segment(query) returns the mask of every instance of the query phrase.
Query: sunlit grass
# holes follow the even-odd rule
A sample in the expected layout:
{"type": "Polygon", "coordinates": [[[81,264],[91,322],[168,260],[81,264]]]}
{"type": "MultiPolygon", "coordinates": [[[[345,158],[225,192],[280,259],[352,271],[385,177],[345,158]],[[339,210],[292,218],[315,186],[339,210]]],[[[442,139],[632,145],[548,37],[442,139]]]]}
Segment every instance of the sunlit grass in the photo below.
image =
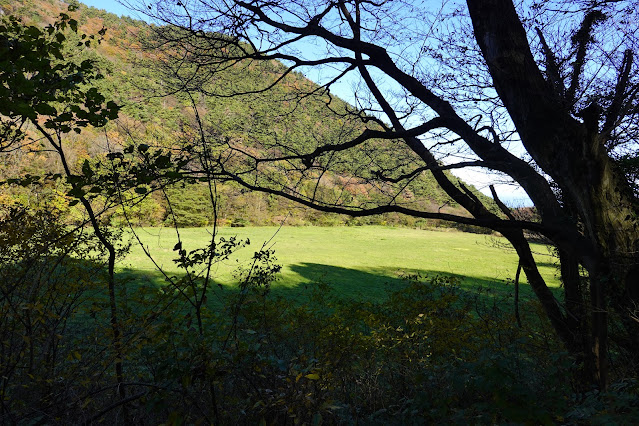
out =
{"type": "MultiPolygon", "coordinates": [[[[390,288],[405,285],[401,277],[410,274],[450,274],[462,277],[462,287],[469,290],[491,289],[499,293],[511,293],[513,280],[517,266],[517,257],[512,250],[505,248],[506,241],[499,237],[449,231],[445,232],[376,226],[360,227],[280,227],[219,228],[219,237],[227,238],[234,235],[242,239],[250,239],[251,245],[237,251],[230,261],[216,264],[214,268],[215,282],[228,287],[236,282],[233,272],[238,266],[247,264],[248,259],[268,241],[267,247],[272,249],[283,268],[278,280],[273,287],[274,291],[295,298],[296,288],[307,283],[321,281],[331,284],[342,296],[363,299],[379,299],[390,288]]],[[[139,228],[137,233],[157,263],[169,276],[182,274],[172,260],[177,256],[173,249],[177,240],[174,230],[167,228],[139,228]]],[[[134,243],[130,253],[118,266],[122,276],[130,275],[135,280],[149,280],[160,285],[165,281],[138,244],[134,243]]],[[[546,247],[542,245],[534,245],[542,274],[551,286],[557,287],[556,266],[546,247]]],[[[184,249],[189,250],[205,246],[210,238],[210,230],[203,228],[180,229],[184,249]]],[[[522,272],[522,295],[532,295],[522,272]]]]}

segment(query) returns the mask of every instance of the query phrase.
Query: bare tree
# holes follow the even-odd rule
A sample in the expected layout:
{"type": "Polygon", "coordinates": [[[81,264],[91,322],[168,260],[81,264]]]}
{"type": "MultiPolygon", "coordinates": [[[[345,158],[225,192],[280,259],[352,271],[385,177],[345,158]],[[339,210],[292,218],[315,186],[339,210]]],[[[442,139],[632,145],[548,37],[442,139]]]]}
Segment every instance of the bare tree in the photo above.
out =
{"type": "Polygon", "coordinates": [[[342,131],[328,135],[316,132],[301,145],[287,136],[290,129],[273,118],[274,133],[268,142],[255,142],[209,134],[216,151],[215,175],[325,211],[360,216],[391,212],[485,226],[503,234],[518,253],[522,269],[564,346],[582,361],[585,381],[607,387],[609,334],[614,330],[614,340],[636,373],[639,366],[639,323],[635,320],[639,298],[638,212],[636,181],[637,124],[639,83],[635,61],[637,45],[637,11],[632,1],[532,1],[514,4],[512,0],[471,0],[455,3],[353,0],[317,1],[305,0],[199,1],[141,3],[138,7],[165,25],[156,27],[158,39],[172,65],[174,89],[211,96],[259,98],[263,92],[280,93],[282,102],[290,102],[292,112],[312,97],[324,100],[326,119],[343,121],[342,131]],[[518,220],[492,191],[502,214],[492,211],[473,193],[444,170],[479,166],[523,187],[535,205],[540,221],[518,220]],[[540,274],[523,231],[537,232],[553,242],[559,253],[564,300],[557,301],[540,274]],[[449,196],[469,212],[469,218],[424,208],[412,196],[400,197],[421,174],[430,173],[449,196]],[[378,196],[357,205],[339,190],[327,195],[308,188],[308,181],[316,182],[341,176],[345,187],[374,182],[378,196]],[[246,67],[261,68],[264,79],[258,91],[224,84],[224,72],[239,72],[246,67]],[[318,85],[299,87],[294,98],[278,89],[292,72],[309,72],[321,80],[318,85]],[[339,103],[330,93],[338,85],[352,87],[352,107],[339,103]]]}

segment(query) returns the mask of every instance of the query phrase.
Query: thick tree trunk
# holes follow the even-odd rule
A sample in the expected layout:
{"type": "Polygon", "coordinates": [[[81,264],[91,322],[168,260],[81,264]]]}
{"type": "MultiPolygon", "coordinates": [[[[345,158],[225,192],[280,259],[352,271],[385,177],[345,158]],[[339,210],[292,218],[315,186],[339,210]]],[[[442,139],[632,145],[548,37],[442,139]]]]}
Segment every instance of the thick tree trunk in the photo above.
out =
{"type": "MultiPolygon", "coordinates": [[[[574,348],[590,343],[591,350],[586,352],[586,364],[590,364],[591,380],[602,389],[607,385],[607,369],[609,306],[614,307],[628,330],[624,343],[630,347],[637,343],[637,322],[628,320],[630,311],[638,302],[639,284],[636,277],[639,234],[637,219],[639,210],[623,176],[615,168],[605,149],[605,139],[598,133],[601,114],[595,104],[581,112],[582,121],[572,116],[560,94],[545,80],[532,55],[525,31],[510,0],[467,0],[476,38],[492,76],[495,88],[509,113],[527,150],[536,162],[559,186],[566,206],[571,206],[567,216],[572,217],[576,229],[582,229],[572,239],[575,243],[570,243],[571,237],[555,242],[559,248],[566,295],[567,320],[582,342],[574,348]],[[578,263],[587,269],[590,302],[587,319],[584,293],[578,277],[578,263]],[[590,337],[585,329],[588,318],[590,323],[590,337]]],[[[545,214],[544,206],[539,206],[543,222],[551,222],[555,219],[545,214]]]]}

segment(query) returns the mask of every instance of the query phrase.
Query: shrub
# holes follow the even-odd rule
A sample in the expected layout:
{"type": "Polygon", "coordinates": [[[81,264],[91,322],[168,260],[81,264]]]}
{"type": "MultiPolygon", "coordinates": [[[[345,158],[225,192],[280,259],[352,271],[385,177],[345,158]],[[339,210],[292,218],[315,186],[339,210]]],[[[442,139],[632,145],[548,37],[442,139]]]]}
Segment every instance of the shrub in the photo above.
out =
{"type": "Polygon", "coordinates": [[[571,371],[565,354],[547,352],[546,334],[516,328],[511,314],[463,293],[456,278],[435,276],[424,280],[412,276],[407,287],[391,294],[386,302],[378,303],[343,300],[332,293],[330,286],[321,283],[309,285],[306,296],[297,303],[259,291],[240,292],[227,306],[226,314],[210,313],[206,336],[200,337],[168,326],[154,357],[145,357],[149,371],[162,372],[152,380],[168,381],[165,387],[182,389],[182,399],[164,399],[165,414],[174,413],[186,422],[217,418],[220,423],[235,422],[243,424],[319,423],[406,424],[449,422],[465,424],[519,422],[549,423],[558,420],[566,410],[565,395],[570,393],[569,383],[562,379],[571,371]]]}
{"type": "MultiPolygon", "coordinates": [[[[91,360],[81,348],[81,341],[91,338],[91,331],[77,320],[82,309],[100,300],[104,290],[99,286],[105,282],[103,265],[97,261],[100,255],[95,237],[82,228],[68,229],[56,209],[31,211],[18,207],[6,209],[0,216],[0,324],[0,397],[3,401],[0,410],[0,423],[51,422],[53,418],[64,418],[66,411],[80,393],[89,392],[89,388],[97,383],[90,383],[90,377],[83,375],[89,371],[103,371],[105,354],[91,360]]],[[[98,340],[93,340],[94,347],[98,340]]]]}

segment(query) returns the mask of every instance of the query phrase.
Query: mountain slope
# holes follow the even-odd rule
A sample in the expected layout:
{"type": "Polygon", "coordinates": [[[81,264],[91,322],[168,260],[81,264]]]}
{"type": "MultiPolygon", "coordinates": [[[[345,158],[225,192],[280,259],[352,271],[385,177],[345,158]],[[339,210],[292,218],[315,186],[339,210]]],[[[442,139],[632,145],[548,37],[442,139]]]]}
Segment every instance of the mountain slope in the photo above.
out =
{"type": "MultiPolygon", "coordinates": [[[[143,48],[153,37],[153,29],[143,22],[112,14],[74,2],[80,8],[71,14],[79,22],[82,33],[96,34],[103,26],[108,29],[101,44],[83,53],[80,59],[93,58],[104,77],[95,84],[105,96],[123,106],[119,119],[103,129],[88,129],[70,140],[71,157],[76,164],[132,142],[171,147],[184,136],[184,130],[193,119],[192,106],[194,101],[204,124],[212,133],[256,154],[278,150],[297,152],[311,152],[319,144],[344,140],[358,131],[357,123],[345,123],[345,118],[327,113],[325,93],[302,99],[295,96],[299,88],[313,88],[315,84],[299,74],[288,75],[284,83],[267,92],[241,98],[199,95],[194,100],[181,93],[166,95],[172,89],[167,81],[165,63],[159,52],[143,48]]],[[[367,150],[330,159],[331,173],[310,175],[297,183],[300,194],[335,203],[354,200],[363,205],[369,199],[378,201],[392,191],[383,184],[373,181],[375,168],[399,168],[403,162],[410,162],[410,153],[398,154],[391,142],[375,141],[367,145],[367,150]],[[352,164],[365,164],[356,170],[352,164]]],[[[415,219],[391,215],[356,220],[318,213],[261,193],[250,193],[233,184],[226,183],[218,187],[221,208],[219,213],[222,223],[262,225],[276,223],[288,216],[288,223],[299,224],[375,223],[388,222],[416,225],[415,219]]],[[[280,76],[285,68],[280,64],[272,61],[259,68],[250,66],[232,68],[215,76],[215,87],[208,89],[222,94],[227,90],[252,92],[280,76]]],[[[190,185],[184,188],[168,189],[180,225],[208,225],[211,217],[206,187],[190,185]]],[[[399,193],[401,201],[423,209],[463,214],[462,210],[441,191],[430,175],[422,175],[399,193]]],[[[68,3],[58,0],[30,0],[12,1],[0,0],[0,7],[4,13],[20,16],[28,24],[46,25],[68,8],[68,3]]],[[[140,224],[158,224],[169,220],[168,206],[162,195],[156,194],[133,209],[140,224]]],[[[12,169],[4,169],[3,174],[34,172],[52,165],[46,154],[34,154],[38,157],[27,165],[16,160],[12,169]]],[[[332,99],[331,108],[338,113],[350,107],[339,99],[332,99]]],[[[271,169],[270,174],[284,174],[285,170],[271,169]]],[[[115,212],[111,217],[115,224],[120,218],[115,212]]]]}

